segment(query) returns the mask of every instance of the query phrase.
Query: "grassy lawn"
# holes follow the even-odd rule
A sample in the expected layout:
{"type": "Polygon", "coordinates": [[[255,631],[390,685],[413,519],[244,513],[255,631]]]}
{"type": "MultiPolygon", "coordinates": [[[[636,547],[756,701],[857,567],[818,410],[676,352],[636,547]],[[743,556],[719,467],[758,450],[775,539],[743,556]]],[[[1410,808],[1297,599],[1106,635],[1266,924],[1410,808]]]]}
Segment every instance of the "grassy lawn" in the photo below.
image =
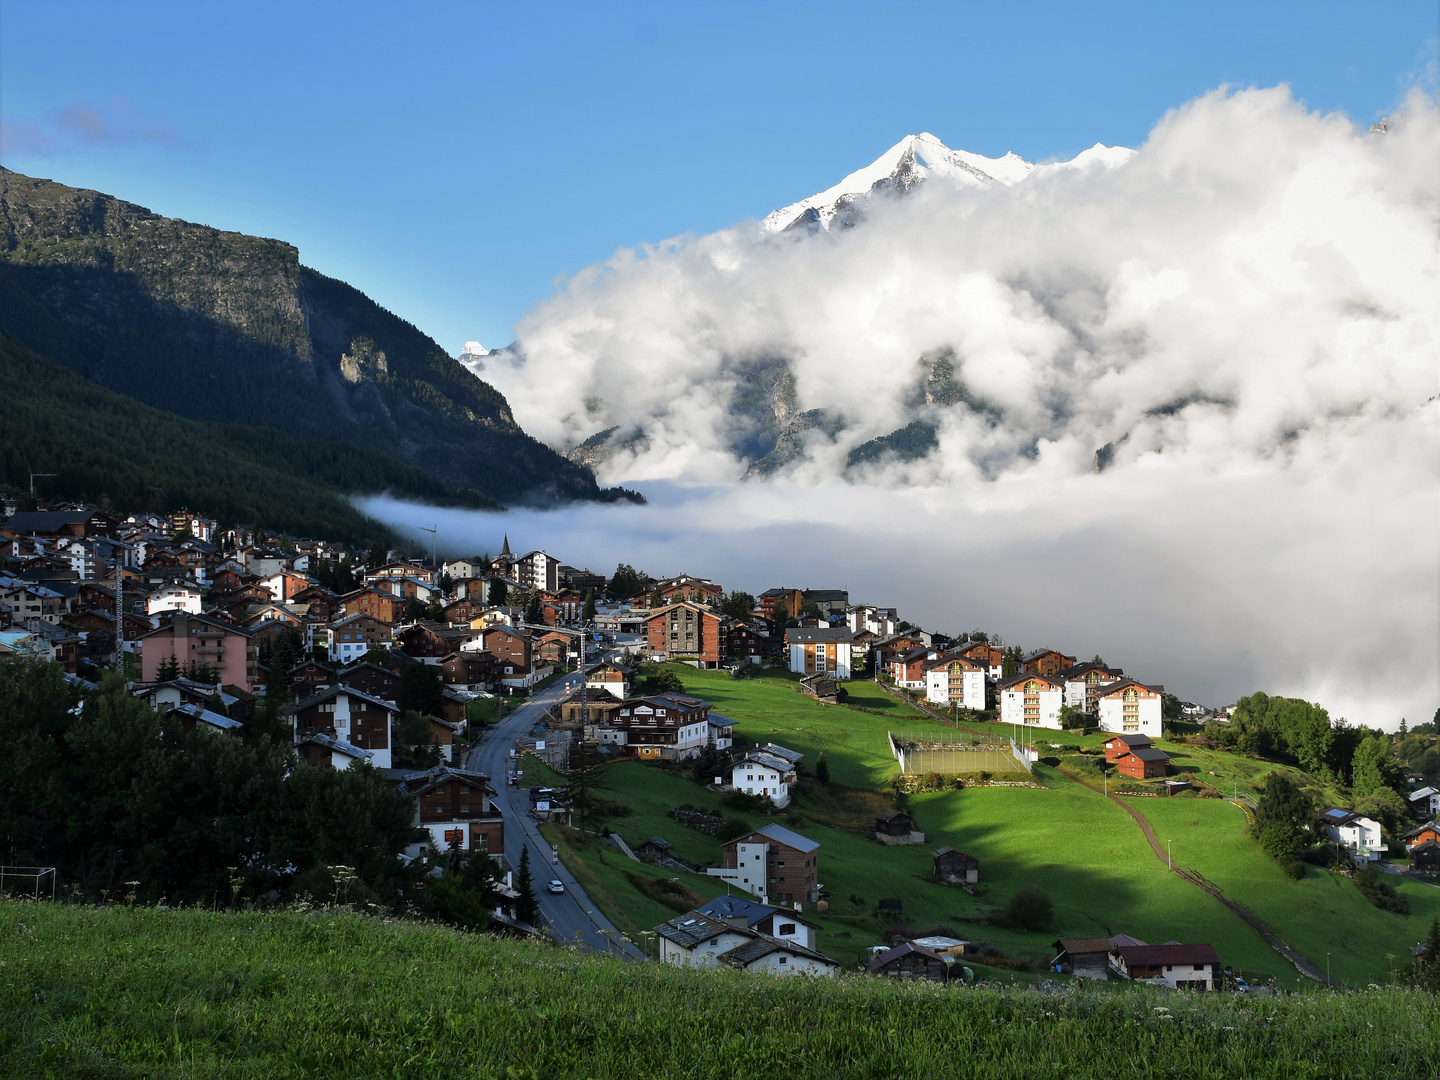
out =
{"type": "Polygon", "coordinates": [[[822,705],[800,693],[797,680],[786,673],[769,674],[755,679],[735,680],[725,672],[675,666],[687,690],[709,701],[717,712],[737,721],[737,732],[756,744],[772,741],[805,754],[804,766],[812,771],[821,752],[826,753],[833,781],[853,787],[879,788],[898,770],[886,738],[887,730],[953,732],[907,704],[889,696],[871,683],[859,680],[845,684],[852,704],[882,712],[879,716],[846,707],[822,705]]]}
{"type": "Polygon", "coordinates": [[[431,924],[367,917],[340,910],[282,910],[267,914],[0,902],[0,1076],[15,1077],[213,1078],[487,1080],[738,1076],[816,1080],[974,1075],[999,1080],[1243,1076],[1266,1080],[1430,1076],[1440,1045],[1434,996],[1399,991],[1254,1000],[1217,995],[1175,995],[1136,986],[1124,994],[1084,988],[1047,995],[868,979],[759,978],[725,970],[694,971],[624,962],[548,945],[492,939],[431,924]]]}
{"type": "Polygon", "coordinates": [[[1200,872],[1229,896],[1250,908],[1288,943],[1323,971],[1328,951],[1333,976],[1353,985],[1386,982],[1390,974],[1391,956],[1408,963],[1410,948],[1423,939],[1432,919],[1440,915],[1440,889],[1392,875],[1386,878],[1412,904],[1410,917],[1384,912],[1369,903],[1350,879],[1307,865],[1305,879],[1292,882],[1246,833],[1246,818],[1238,807],[1216,800],[1176,798],[1133,800],[1133,805],[1150,821],[1159,840],[1173,839],[1174,862],[1200,872]]]}
{"type": "MultiPolygon", "coordinates": [[[[1012,959],[1044,963],[1055,937],[1128,934],[1156,944],[1169,940],[1212,943],[1226,964],[1289,989],[1314,988],[1235,914],[1194,886],[1167,872],[1124,810],[1044,765],[1036,767],[1040,788],[981,787],[909,796],[906,804],[927,836],[924,845],[890,848],[849,830],[868,826],[877,810],[895,805],[886,782],[898,770],[885,739],[886,730],[953,732],[864,680],[847,684],[852,703],[884,712],[884,716],[814,702],[798,693],[793,679],[780,672],[750,681],[679,666],[687,691],[706,698],[752,742],[775,741],[805,753],[808,770],[825,751],[834,781],[830,788],[808,780],[809,793],[798,791],[788,815],[769,818],[726,808],[721,797],[675,771],[624,760],[611,767],[602,798],[629,804],[631,813],[604,821],[632,845],[654,834],[668,840],[678,858],[697,865],[720,863],[721,843],[668,817],[665,811],[684,802],[759,826],[775,820],[822,843],[820,880],[832,899],[827,914],[806,913],[820,925],[820,951],[851,965],[897,921],[917,931],[948,924],[963,938],[994,942],[1012,959]],[[996,917],[1011,895],[1027,883],[1041,886],[1052,897],[1056,916],[1048,931],[1028,933],[999,925],[996,917]],[[931,883],[932,850],[946,843],[980,859],[981,896],[931,883]],[[877,915],[879,900],[901,900],[904,915],[877,915]]],[[[1350,882],[1312,869],[1304,882],[1292,883],[1244,836],[1244,813],[1219,799],[1132,800],[1153,823],[1161,840],[1174,839],[1176,860],[1199,871],[1270,924],[1293,947],[1322,968],[1328,949],[1335,976],[1355,985],[1386,980],[1389,952],[1404,957],[1440,907],[1440,891],[1410,881],[1400,885],[1416,912],[1407,920],[1371,907],[1350,882]]],[[[595,840],[579,849],[573,830],[561,853],[582,882],[594,881],[596,901],[626,933],[639,933],[674,914],[626,875],[676,877],[690,893],[708,898],[719,892],[706,877],[638,867],[612,846],[595,840]]],[[[1163,740],[1176,764],[1219,788],[1232,776],[1242,795],[1275,765],[1163,740]]],[[[1099,748],[1105,734],[1079,736],[1066,732],[1038,736],[1042,755],[1051,741],[1099,748]]],[[[542,764],[526,761],[526,783],[549,783],[556,778],[542,764]]],[[[972,729],[1008,737],[1009,727],[984,723],[972,729]]]]}

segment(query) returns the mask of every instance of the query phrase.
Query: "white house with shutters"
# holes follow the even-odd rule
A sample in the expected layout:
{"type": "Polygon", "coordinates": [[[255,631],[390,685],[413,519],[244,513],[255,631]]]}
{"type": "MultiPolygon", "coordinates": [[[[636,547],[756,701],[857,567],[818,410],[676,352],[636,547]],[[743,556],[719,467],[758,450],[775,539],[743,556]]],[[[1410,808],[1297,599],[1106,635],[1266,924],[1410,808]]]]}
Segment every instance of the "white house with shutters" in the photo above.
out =
{"type": "Polygon", "coordinates": [[[1064,684],[1058,679],[1035,674],[1023,674],[1000,682],[997,687],[1002,723],[1056,729],[1061,729],[1060,711],[1064,703],[1064,684]]]}
{"type": "Polygon", "coordinates": [[[1097,700],[1099,730],[1127,734],[1142,734],[1155,738],[1161,737],[1163,688],[1145,685],[1129,679],[1124,679],[1100,689],[1097,700]]]}
{"type": "Polygon", "coordinates": [[[767,797],[778,809],[787,806],[790,800],[790,787],[796,780],[795,766],[783,757],[761,750],[755,750],[748,753],[732,766],[731,785],[735,790],[762,797],[767,797]]]}

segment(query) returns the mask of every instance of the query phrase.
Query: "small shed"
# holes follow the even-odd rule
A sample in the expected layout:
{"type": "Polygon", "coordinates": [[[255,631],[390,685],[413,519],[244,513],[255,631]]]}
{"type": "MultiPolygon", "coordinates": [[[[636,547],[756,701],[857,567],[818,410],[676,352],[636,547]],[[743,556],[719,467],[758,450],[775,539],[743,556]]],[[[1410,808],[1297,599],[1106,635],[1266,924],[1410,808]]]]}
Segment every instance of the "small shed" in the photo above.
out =
{"type": "Polygon", "coordinates": [[[933,852],[934,877],[943,884],[974,884],[978,879],[978,860],[949,846],[943,846],[933,852]]]}
{"type": "Polygon", "coordinates": [[[1433,839],[1427,839],[1409,849],[1409,865],[1412,870],[1430,873],[1440,872],[1440,843],[1433,839]]]}
{"type": "Polygon", "coordinates": [[[1057,954],[1048,965],[1054,970],[1071,973],[1077,977],[1108,980],[1109,956],[1112,947],[1109,938],[1073,938],[1056,940],[1053,944],[1057,954]]]}
{"type": "Polygon", "coordinates": [[[1143,749],[1151,749],[1155,746],[1151,738],[1142,734],[1121,734],[1111,736],[1104,741],[1103,745],[1106,762],[1114,762],[1127,754],[1143,749]]]}
{"type": "Polygon", "coordinates": [[[898,810],[887,810],[875,815],[875,837],[879,842],[890,845],[920,844],[924,842],[924,833],[917,830],[914,820],[905,812],[898,810]]]}
{"type": "Polygon", "coordinates": [[[875,815],[875,831],[893,836],[906,836],[915,829],[913,819],[907,814],[899,810],[887,810],[875,815]]]}
{"type": "Polygon", "coordinates": [[[909,942],[905,942],[877,955],[869,961],[868,970],[873,974],[905,980],[928,979],[935,981],[948,981],[950,963],[944,957],[909,942]]]}
{"type": "Polygon", "coordinates": [[[658,864],[669,858],[671,846],[669,842],[659,836],[653,836],[636,845],[634,851],[637,857],[644,862],[658,864]]]}

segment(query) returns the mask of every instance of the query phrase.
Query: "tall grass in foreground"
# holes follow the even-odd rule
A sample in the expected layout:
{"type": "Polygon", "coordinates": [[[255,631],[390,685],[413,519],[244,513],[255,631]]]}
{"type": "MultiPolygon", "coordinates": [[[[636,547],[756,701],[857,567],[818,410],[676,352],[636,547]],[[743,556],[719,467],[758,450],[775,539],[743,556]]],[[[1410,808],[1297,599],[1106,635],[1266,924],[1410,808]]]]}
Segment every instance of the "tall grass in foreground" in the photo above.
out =
{"type": "Polygon", "coordinates": [[[928,1077],[1419,1077],[1432,1075],[1440,1048],[1440,1010],[1434,997],[1396,989],[1264,999],[1164,993],[1143,988],[1079,989],[1053,994],[889,983],[852,975],[838,981],[749,977],[726,971],[697,972],[590,957],[565,949],[470,936],[445,928],[330,911],[241,914],[0,902],[0,1077],[770,1077],[777,1078],[928,1077]]]}

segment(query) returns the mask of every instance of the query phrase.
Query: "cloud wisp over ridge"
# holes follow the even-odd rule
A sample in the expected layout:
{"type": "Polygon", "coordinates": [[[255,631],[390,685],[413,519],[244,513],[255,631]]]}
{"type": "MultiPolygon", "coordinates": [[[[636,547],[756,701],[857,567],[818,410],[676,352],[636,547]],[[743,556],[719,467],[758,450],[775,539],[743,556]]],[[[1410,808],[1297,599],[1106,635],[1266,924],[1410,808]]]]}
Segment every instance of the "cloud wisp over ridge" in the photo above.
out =
{"type": "MultiPolygon", "coordinates": [[[[1079,169],[1041,168],[1012,186],[926,182],[902,198],[873,200],[856,228],[772,236],[755,224],[625,251],[567,281],[518,326],[516,349],[484,360],[526,430],[560,447],[605,432],[600,477],[660,492],[650,508],[532,516],[535,540],[596,561],[649,550],[653,572],[711,572],[737,587],[850,584],[857,600],[902,604],[908,617],[950,631],[985,625],[1023,643],[1101,652],[1134,673],[1215,705],[1258,687],[1315,698],[1359,723],[1428,719],[1440,702],[1440,528],[1437,209],[1440,124],[1434,99],[1416,91],[1383,134],[1305,108],[1284,88],[1212,92],[1162,117],[1133,158],[1079,169]],[[664,553],[659,537],[684,537],[686,559],[664,553]]],[[[451,529],[483,543],[500,524],[478,519],[451,529]]],[[[375,504],[395,521],[405,509],[375,504]]]]}

